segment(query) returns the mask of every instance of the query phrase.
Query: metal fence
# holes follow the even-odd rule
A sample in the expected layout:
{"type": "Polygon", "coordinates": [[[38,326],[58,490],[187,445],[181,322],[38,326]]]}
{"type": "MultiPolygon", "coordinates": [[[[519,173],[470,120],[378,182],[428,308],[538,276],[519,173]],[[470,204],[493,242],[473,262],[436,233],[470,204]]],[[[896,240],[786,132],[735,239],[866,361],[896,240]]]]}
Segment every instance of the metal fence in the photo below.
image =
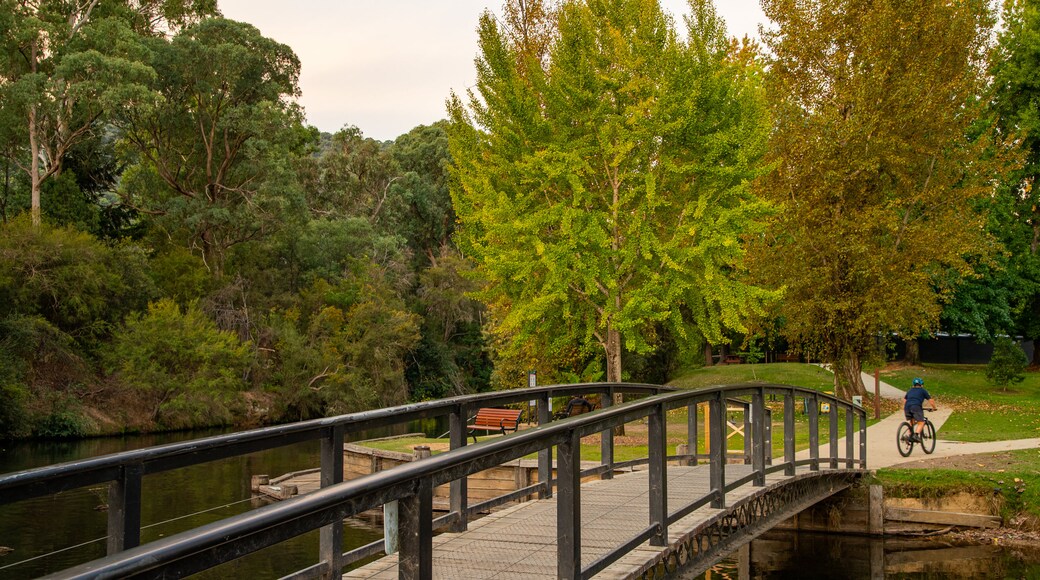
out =
{"type": "Polygon", "coordinates": [[[110,481],[108,556],[53,575],[62,578],[180,577],[227,562],[314,529],[321,529],[319,563],[289,577],[338,577],[343,566],[381,551],[382,541],[343,554],[341,520],[392,501],[399,501],[400,554],[401,578],[431,578],[434,529],[465,530],[469,518],[484,509],[526,496],[555,497],[558,504],[558,570],[560,578],[587,578],[600,571],[639,544],[664,545],[670,524],[704,505],[724,507],[727,491],[748,483],[764,486],[766,473],[781,471],[790,476],[800,464],[819,471],[820,402],[829,403],[829,468],[866,468],[866,418],[862,409],[823,393],[782,385],[735,385],[681,392],[654,385],[599,383],[529,388],[427,402],[161,446],[0,476],[0,504],[110,481]],[[320,438],[322,487],[317,491],[140,546],[141,480],[143,475],[320,438]],[[650,526],[583,570],[580,551],[580,483],[583,476],[609,477],[620,466],[643,463],[649,471],[650,526]],[[449,414],[451,451],[343,483],[343,441],[346,433],[449,414]],[[476,506],[468,506],[466,476],[537,452],[539,481],[535,484],[476,506]],[[536,399],[539,426],[467,447],[466,420],[478,407],[523,403],[536,399]],[[682,506],[669,506],[664,492],[667,461],[695,463],[703,459],[710,463],[711,492],[682,506]],[[745,459],[754,468],[750,476],[725,483],[727,409],[734,403],[744,411],[745,459]],[[613,461],[613,428],[644,418],[648,424],[648,457],[623,464],[613,461]],[[601,394],[604,409],[558,421],[549,422],[550,397],[601,394]],[[667,410],[687,407],[688,454],[666,455],[667,410]],[[783,462],[773,460],[767,396],[782,397],[784,411],[783,462]],[[800,397],[808,413],[810,459],[795,461],[795,408],[800,397]],[[580,470],[580,439],[601,433],[601,465],[584,471],[580,470]],[[711,442],[706,454],[698,454],[697,405],[708,404],[711,442]],[[432,506],[433,488],[450,483],[450,513],[435,520],[432,506]],[[838,448],[839,412],[845,412],[846,444],[843,455],[838,448]],[[644,397],[621,405],[610,405],[615,393],[644,397]],[[856,416],[859,420],[858,459],[853,437],[856,416]],[[557,451],[556,480],[551,479],[553,447],[557,451]]]}

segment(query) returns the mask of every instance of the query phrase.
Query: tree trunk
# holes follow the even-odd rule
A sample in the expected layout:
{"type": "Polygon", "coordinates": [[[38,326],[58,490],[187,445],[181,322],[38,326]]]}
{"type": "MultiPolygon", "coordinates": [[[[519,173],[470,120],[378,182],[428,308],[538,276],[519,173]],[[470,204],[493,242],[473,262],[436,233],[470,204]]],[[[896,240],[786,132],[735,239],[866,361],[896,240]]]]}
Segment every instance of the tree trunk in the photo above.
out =
{"type": "Polygon", "coordinates": [[[1032,366],[1040,366],[1040,339],[1032,339],[1033,343],[1033,347],[1032,366]]]}
{"type": "Polygon", "coordinates": [[[867,396],[866,388],[862,380],[862,375],[861,362],[857,354],[847,354],[838,358],[834,365],[834,369],[835,392],[838,397],[844,400],[850,401],[853,395],[867,396]]]}
{"type": "MultiPolygon", "coordinates": [[[[613,383],[621,382],[622,378],[621,343],[619,331],[613,327],[609,327],[607,331],[607,339],[605,347],[607,363],[607,383],[613,383]]],[[[625,436],[625,426],[622,424],[614,428],[614,436],[625,436]]],[[[616,405],[623,403],[623,395],[617,392],[614,396],[613,404],[616,405]]]]}
{"type": "Polygon", "coordinates": [[[40,155],[37,131],[36,109],[34,105],[29,112],[29,134],[30,156],[31,211],[31,218],[33,226],[40,226],[42,218],[40,192],[40,155]]]}
{"type": "Polygon", "coordinates": [[[920,351],[918,339],[914,338],[905,340],[906,350],[904,360],[905,363],[909,365],[920,365],[920,351]]]}
{"type": "Polygon", "coordinates": [[[207,229],[202,232],[201,236],[203,247],[203,259],[204,263],[211,273],[214,279],[221,279],[223,272],[223,257],[222,253],[217,246],[213,233],[207,229]]]}
{"type": "Polygon", "coordinates": [[[712,345],[706,341],[704,349],[705,366],[709,367],[713,366],[713,352],[712,345]]]}

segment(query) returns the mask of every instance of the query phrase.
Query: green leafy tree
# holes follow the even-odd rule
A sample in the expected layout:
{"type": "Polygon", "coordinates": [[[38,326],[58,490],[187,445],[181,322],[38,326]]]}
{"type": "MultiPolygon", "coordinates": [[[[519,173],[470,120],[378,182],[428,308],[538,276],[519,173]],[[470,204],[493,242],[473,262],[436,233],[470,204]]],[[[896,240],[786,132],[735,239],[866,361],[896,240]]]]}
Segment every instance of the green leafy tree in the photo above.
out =
{"type": "Polygon", "coordinates": [[[1018,137],[1024,160],[1022,167],[1010,175],[994,200],[994,212],[999,218],[993,220],[991,230],[1003,242],[1008,254],[1006,270],[1012,291],[1012,311],[1016,316],[1016,330],[1035,344],[1031,364],[1040,366],[1040,191],[1036,186],[1040,171],[1040,90],[1035,80],[1040,71],[1040,4],[1030,0],[1011,0],[1005,3],[1004,25],[992,71],[995,89],[993,112],[1001,129],[1018,137]]]}
{"type": "Polygon", "coordinates": [[[232,333],[220,330],[193,302],[183,310],[172,300],[164,299],[149,306],[147,313],[131,315],[104,354],[108,368],[123,382],[138,392],[150,404],[152,420],[168,429],[230,423],[238,394],[248,386],[245,377],[251,362],[250,348],[232,333]]]}
{"type": "Polygon", "coordinates": [[[1025,379],[1024,371],[1029,360],[1018,344],[1009,337],[1003,336],[997,338],[994,343],[994,351],[986,370],[986,377],[993,385],[1001,387],[1005,392],[1009,385],[1020,383],[1025,379]]]}
{"type": "Polygon", "coordinates": [[[300,126],[301,112],[294,99],[298,96],[299,60],[289,47],[262,36],[254,26],[225,19],[207,19],[182,31],[171,40],[160,38],[150,40],[151,64],[158,75],[151,98],[142,99],[122,109],[117,120],[130,147],[130,159],[135,162],[123,176],[123,192],[129,205],[156,216],[168,231],[183,238],[190,247],[200,250],[207,265],[218,279],[223,274],[226,251],[239,244],[266,236],[286,214],[295,214],[298,201],[290,160],[313,136],[300,126]]]}
{"type": "Polygon", "coordinates": [[[934,330],[956,279],[974,273],[968,256],[990,256],[993,248],[984,232],[985,216],[974,210],[987,195],[1005,157],[985,138],[971,139],[987,86],[984,65],[994,18],[985,1],[949,2],[933,0],[825,0],[813,5],[782,0],[764,0],[764,12],[778,27],[764,36],[771,53],[770,86],[777,126],[772,138],[770,154],[778,169],[758,189],[784,208],[756,256],[756,271],[787,290],[779,311],[785,337],[812,357],[834,364],[836,389],[841,397],[866,393],[860,374],[862,361],[875,353],[877,337],[893,330],[912,337],[934,330]]]}
{"type": "Polygon", "coordinates": [[[686,41],[679,41],[672,24],[655,0],[565,1],[553,15],[552,43],[541,60],[519,41],[515,30],[503,30],[489,12],[481,17],[477,87],[467,107],[457,95],[451,99],[449,136],[454,166],[452,196],[460,222],[457,239],[464,254],[475,260],[486,286],[479,296],[488,303],[498,332],[510,336],[513,349],[536,343],[547,345],[551,357],[574,348],[595,349],[605,354],[607,381],[622,381],[622,348],[637,352],[653,351],[653,326],[665,322],[684,337],[691,323],[707,338],[719,341],[725,328],[743,329],[745,316],[757,311],[770,294],[740,281],[744,255],[743,236],[753,234],[767,208],[750,194],[747,183],[759,174],[768,125],[755,66],[731,56],[723,25],[708,1],[693,1],[686,41]]]}
{"type": "Polygon", "coordinates": [[[133,245],[107,246],[89,235],[71,228],[52,227],[46,224],[34,228],[27,218],[18,218],[0,228],[0,319],[16,316],[40,316],[61,332],[70,335],[83,349],[93,350],[130,311],[144,307],[154,291],[142,251],[133,245]]]}
{"type": "Polygon", "coordinates": [[[294,419],[337,414],[404,403],[409,396],[404,377],[404,355],[418,343],[418,318],[404,308],[403,302],[375,271],[366,276],[342,280],[335,285],[321,279],[304,293],[299,307],[276,311],[271,314],[268,359],[273,367],[266,382],[269,389],[279,393],[281,412],[294,419]]]}
{"type": "Polygon", "coordinates": [[[145,52],[140,40],[142,34],[154,35],[215,11],[214,1],[145,0],[129,2],[102,0],[71,2],[56,0],[3,0],[0,4],[0,75],[6,82],[0,84],[0,140],[9,144],[13,137],[28,147],[0,147],[9,160],[27,174],[31,192],[31,214],[36,225],[41,221],[41,187],[49,177],[61,175],[64,159],[72,147],[95,133],[113,108],[142,97],[154,73],[144,62],[145,52]]]}

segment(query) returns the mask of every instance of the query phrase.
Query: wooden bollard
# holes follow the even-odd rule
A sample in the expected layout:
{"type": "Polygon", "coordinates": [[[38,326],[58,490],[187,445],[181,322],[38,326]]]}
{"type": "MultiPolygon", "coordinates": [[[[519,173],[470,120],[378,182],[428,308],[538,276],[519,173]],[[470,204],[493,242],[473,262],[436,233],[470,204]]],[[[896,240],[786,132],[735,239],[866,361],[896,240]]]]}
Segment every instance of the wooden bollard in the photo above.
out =
{"type": "Polygon", "coordinates": [[[282,485],[280,491],[280,495],[281,499],[288,499],[298,494],[298,489],[296,485],[282,485]]]}
{"type": "Polygon", "coordinates": [[[255,493],[259,491],[261,485],[268,485],[270,480],[269,475],[263,474],[265,475],[253,475],[251,478],[251,491],[255,493]]]}
{"type": "MultiPolygon", "coordinates": [[[[683,456],[689,454],[689,448],[688,444],[678,444],[676,448],[676,455],[683,456]]],[[[680,458],[678,461],[680,466],[688,466],[692,465],[692,459],[688,458],[680,458]]]]}
{"type": "Polygon", "coordinates": [[[413,461],[428,458],[432,456],[432,453],[430,447],[426,445],[418,445],[413,447],[413,461]]]}

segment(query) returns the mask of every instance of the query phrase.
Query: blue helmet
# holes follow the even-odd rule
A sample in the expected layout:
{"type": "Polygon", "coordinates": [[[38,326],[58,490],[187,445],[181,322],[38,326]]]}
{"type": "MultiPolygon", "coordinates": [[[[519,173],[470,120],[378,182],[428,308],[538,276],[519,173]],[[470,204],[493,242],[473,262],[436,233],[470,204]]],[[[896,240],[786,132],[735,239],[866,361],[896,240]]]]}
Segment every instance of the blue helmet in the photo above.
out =
{"type": "Polygon", "coordinates": [[[915,387],[923,386],[924,383],[922,378],[914,378],[912,381],[912,385],[915,387]]]}

